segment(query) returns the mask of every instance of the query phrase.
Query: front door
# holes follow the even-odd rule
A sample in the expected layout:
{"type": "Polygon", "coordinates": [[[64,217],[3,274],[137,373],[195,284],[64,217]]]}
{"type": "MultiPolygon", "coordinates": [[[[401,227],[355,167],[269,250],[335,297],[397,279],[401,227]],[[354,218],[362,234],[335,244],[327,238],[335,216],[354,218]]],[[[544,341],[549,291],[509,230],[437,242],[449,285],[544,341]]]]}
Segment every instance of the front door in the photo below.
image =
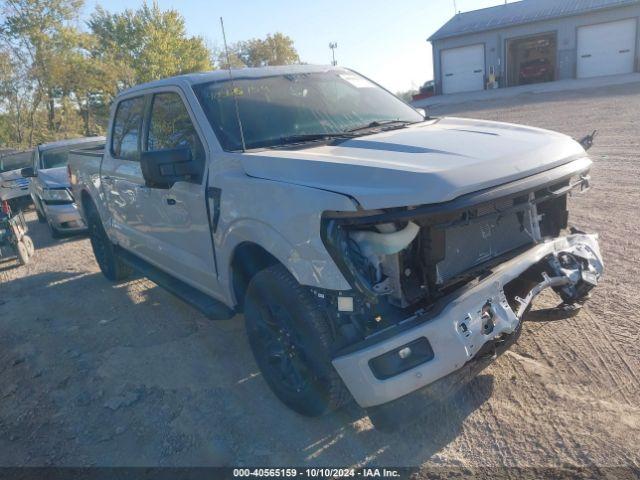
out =
{"type": "Polygon", "coordinates": [[[191,150],[191,157],[199,166],[200,174],[187,181],[176,182],[170,189],[147,188],[146,193],[147,197],[140,203],[141,215],[144,220],[144,235],[149,246],[145,254],[151,262],[180,279],[208,293],[214,293],[217,285],[217,277],[211,233],[207,208],[205,169],[207,162],[207,153],[200,136],[195,127],[185,102],[178,89],[156,93],[150,99],[149,113],[143,145],[144,151],[159,151],[187,147],[191,150]]]}

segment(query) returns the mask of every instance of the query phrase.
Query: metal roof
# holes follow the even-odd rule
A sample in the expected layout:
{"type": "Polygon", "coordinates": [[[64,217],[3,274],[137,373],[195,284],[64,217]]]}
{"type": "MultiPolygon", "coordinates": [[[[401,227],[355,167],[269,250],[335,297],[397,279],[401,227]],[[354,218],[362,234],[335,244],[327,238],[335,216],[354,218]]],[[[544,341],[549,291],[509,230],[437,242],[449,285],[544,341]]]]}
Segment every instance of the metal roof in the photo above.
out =
{"type": "Polygon", "coordinates": [[[640,0],[523,0],[516,2],[457,14],[430,37],[427,41],[432,41],[450,37],[496,29],[511,26],[541,21],[554,18],[578,15],[598,10],[634,5],[640,5],[640,0]]]}

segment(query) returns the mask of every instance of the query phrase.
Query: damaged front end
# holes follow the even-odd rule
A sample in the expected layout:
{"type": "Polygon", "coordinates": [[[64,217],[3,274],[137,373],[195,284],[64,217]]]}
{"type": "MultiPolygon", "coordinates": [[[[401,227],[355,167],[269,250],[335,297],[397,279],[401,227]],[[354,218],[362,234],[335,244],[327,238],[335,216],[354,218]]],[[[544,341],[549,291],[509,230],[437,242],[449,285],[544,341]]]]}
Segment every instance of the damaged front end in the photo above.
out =
{"type": "Polygon", "coordinates": [[[569,312],[584,302],[602,274],[603,266],[596,236],[568,230],[567,196],[589,188],[588,167],[554,178],[546,176],[544,183],[535,179],[481,192],[445,204],[352,214],[328,211],[323,218],[323,242],[353,289],[349,292],[315,292],[328,308],[339,345],[334,365],[359,404],[366,407],[388,402],[441,378],[456,370],[495,343],[517,331],[534,298],[545,289],[552,288],[561,298],[561,309],[569,312]]]}

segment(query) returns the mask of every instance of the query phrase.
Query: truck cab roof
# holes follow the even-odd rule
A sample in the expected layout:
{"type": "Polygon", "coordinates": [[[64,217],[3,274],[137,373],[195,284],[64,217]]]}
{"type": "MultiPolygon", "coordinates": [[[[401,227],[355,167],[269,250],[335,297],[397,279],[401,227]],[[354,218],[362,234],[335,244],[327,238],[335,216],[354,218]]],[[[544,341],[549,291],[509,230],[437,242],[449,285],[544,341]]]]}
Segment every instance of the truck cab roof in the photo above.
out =
{"type": "Polygon", "coordinates": [[[119,96],[124,96],[136,92],[159,87],[181,85],[193,85],[215,81],[223,81],[229,79],[230,72],[234,79],[262,78],[276,75],[299,74],[332,71],[346,71],[346,68],[323,65],[287,65],[283,66],[274,66],[254,68],[246,68],[226,70],[218,70],[206,72],[192,73],[166,78],[159,80],[141,84],[122,91],[119,96]]]}

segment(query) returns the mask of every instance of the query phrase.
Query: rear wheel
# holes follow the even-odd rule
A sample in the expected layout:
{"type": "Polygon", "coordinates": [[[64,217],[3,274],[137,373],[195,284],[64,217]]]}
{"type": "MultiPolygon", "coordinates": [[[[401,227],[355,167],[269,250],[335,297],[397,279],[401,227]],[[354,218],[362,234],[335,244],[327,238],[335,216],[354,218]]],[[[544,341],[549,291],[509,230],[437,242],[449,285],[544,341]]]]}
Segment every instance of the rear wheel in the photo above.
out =
{"type": "Polygon", "coordinates": [[[25,265],[27,264],[29,260],[29,256],[28,252],[27,247],[22,241],[18,241],[16,245],[17,254],[20,265],[24,266],[25,265]]]}
{"type": "Polygon", "coordinates": [[[115,247],[108,237],[100,219],[98,212],[93,204],[89,204],[85,209],[87,216],[87,220],[90,239],[95,258],[104,276],[111,281],[116,282],[122,281],[128,278],[132,272],[131,268],[123,262],[117,254],[115,247]]]}
{"type": "Polygon", "coordinates": [[[313,296],[295,280],[282,265],[274,265],[259,272],[253,277],[248,287],[245,302],[245,319],[248,338],[256,361],[267,383],[278,398],[294,411],[307,416],[318,416],[338,408],[350,400],[350,395],[331,363],[332,334],[324,314],[319,308],[313,296]]]}

